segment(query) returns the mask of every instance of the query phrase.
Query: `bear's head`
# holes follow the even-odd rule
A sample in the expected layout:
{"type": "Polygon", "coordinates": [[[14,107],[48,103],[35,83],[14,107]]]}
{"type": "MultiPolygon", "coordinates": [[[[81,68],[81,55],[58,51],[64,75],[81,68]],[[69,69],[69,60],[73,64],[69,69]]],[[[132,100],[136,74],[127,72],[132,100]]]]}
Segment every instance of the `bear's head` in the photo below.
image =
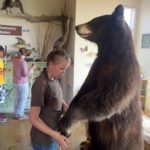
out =
{"type": "Polygon", "coordinates": [[[130,30],[127,24],[124,19],[124,9],[122,5],[118,5],[115,9],[113,13],[110,15],[106,15],[95,18],[88,22],[80,25],[76,26],[76,31],[79,36],[90,41],[94,42],[99,46],[99,52],[101,48],[105,49],[116,49],[117,46],[122,47],[124,46],[120,45],[121,43],[126,44],[127,44],[126,47],[128,44],[132,45],[132,35],[130,30]]]}

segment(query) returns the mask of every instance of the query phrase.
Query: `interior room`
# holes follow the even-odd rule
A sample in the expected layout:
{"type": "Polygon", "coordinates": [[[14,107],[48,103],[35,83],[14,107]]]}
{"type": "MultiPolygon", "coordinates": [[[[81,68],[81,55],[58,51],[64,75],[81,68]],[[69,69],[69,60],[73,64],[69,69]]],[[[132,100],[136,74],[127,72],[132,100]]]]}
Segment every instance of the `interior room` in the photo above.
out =
{"type": "MultiPolygon", "coordinates": [[[[31,87],[37,77],[46,65],[46,56],[57,46],[63,46],[69,54],[71,58],[71,64],[66,73],[60,82],[63,90],[65,100],[69,104],[80,88],[84,81],[92,65],[97,53],[97,45],[79,37],[75,31],[75,26],[81,24],[101,15],[111,14],[116,6],[120,4],[124,5],[124,17],[132,32],[136,54],[140,67],[142,84],[141,89],[141,98],[143,113],[143,131],[145,147],[145,150],[150,150],[150,65],[149,61],[150,55],[150,33],[150,8],[149,10],[150,0],[115,0],[111,1],[107,0],[64,0],[21,0],[21,5],[15,5],[4,7],[5,0],[0,0],[0,44],[4,47],[6,55],[3,60],[6,68],[7,68],[7,75],[5,76],[6,88],[6,99],[5,103],[0,104],[0,113],[6,114],[8,122],[0,123],[0,150],[32,150],[30,142],[30,132],[31,124],[28,119],[20,121],[12,119],[12,115],[14,108],[15,91],[12,77],[13,71],[11,56],[17,54],[20,48],[26,48],[27,55],[26,60],[29,67],[31,67],[34,63],[37,66],[34,73],[29,78],[29,95],[25,110],[27,114],[30,110],[31,98],[31,87]]],[[[80,122],[71,127],[72,136],[70,137],[71,145],[67,150],[78,150],[80,143],[86,139],[86,127],[85,123],[80,122]]],[[[9,1],[14,5],[16,1],[9,1]]],[[[61,149],[59,145],[57,149],[61,149]]]]}

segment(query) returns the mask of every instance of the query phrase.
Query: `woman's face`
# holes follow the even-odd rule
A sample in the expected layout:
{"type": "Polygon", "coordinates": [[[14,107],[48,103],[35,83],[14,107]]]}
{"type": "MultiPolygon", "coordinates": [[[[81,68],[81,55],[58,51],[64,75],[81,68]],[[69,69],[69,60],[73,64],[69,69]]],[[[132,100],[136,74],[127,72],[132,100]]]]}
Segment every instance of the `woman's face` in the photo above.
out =
{"type": "Polygon", "coordinates": [[[70,65],[70,61],[62,60],[61,62],[56,64],[52,63],[49,63],[48,68],[47,66],[48,72],[48,74],[52,76],[50,77],[59,78],[63,77],[63,76],[65,72],[69,66],[70,65]]]}

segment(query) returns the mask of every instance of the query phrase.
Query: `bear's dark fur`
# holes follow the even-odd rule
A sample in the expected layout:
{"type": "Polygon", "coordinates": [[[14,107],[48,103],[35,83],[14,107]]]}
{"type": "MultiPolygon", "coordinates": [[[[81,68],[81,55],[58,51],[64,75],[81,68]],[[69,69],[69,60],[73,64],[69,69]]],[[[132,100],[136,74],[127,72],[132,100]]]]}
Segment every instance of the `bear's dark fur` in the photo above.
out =
{"type": "Polygon", "coordinates": [[[70,126],[75,122],[81,120],[88,120],[88,129],[89,141],[85,144],[87,144],[85,149],[92,150],[143,150],[142,123],[141,117],[142,113],[140,99],[140,78],[139,67],[134,50],[132,35],[130,30],[127,24],[124,19],[124,10],[122,5],[120,5],[115,8],[114,12],[110,15],[106,15],[98,17],[84,24],[77,26],[76,29],[77,33],[83,38],[96,43],[98,46],[98,52],[97,56],[85,81],[81,88],[75,97],[72,101],[67,112],[63,118],[59,121],[59,127],[64,134],[70,126]]]}

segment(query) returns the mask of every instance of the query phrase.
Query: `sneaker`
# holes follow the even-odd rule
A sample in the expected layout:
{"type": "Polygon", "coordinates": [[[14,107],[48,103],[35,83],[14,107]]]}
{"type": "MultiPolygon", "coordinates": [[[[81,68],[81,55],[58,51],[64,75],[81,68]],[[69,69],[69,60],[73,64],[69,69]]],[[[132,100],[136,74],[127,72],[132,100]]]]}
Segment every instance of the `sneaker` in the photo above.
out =
{"type": "Polygon", "coordinates": [[[18,120],[26,120],[30,118],[26,115],[22,115],[24,116],[20,116],[19,115],[18,120]]]}
{"type": "Polygon", "coordinates": [[[18,119],[19,115],[14,114],[12,118],[14,119],[18,119]]]}
{"type": "Polygon", "coordinates": [[[0,114],[0,123],[3,123],[7,122],[7,119],[5,115],[4,114],[0,114]]]}
{"type": "Polygon", "coordinates": [[[14,114],[13,119],[20,120],[25,120],[29,119],[27,115],[19,116],[20,115],[15,115],[14,114]]]}

